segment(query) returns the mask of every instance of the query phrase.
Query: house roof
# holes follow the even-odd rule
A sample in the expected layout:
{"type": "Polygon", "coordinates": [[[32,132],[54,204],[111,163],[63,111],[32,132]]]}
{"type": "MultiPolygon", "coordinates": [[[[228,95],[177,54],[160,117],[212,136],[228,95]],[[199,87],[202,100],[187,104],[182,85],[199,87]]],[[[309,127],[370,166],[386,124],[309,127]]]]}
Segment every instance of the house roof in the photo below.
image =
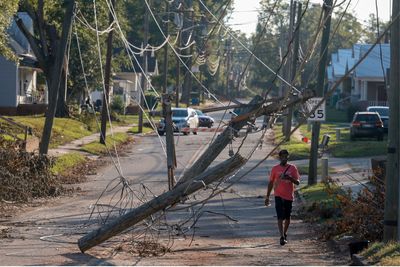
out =
{"type": "MultiPolygon", "coordinates": [[[[390,44],[382,44],[374,47],[373,49],[363,61],[355,68],[354,73],[355,76],[361,78],[383,78],[386,69],[390,67],[390,44]]],[[[371,48],[372,44],[355,44],[352,48],[348,49],[340,49],[335,53],[332,54],[331,59],[331,63],[327,71],[328,79],[332,80],[336,77],[340,77],[344,75],[347,71],[353,67],[356,62],[371,48]]]]}
{"type": "MultiPolygon", "coordinates": [[[[337,53],[333,53],[331,57],[332,75],[337,77],[338,76],[343,76],[346,72],[348,68],[349,64],[349,59],[353,58],[352,57],[352,50],[350,49],[339,49],[337,53]]],[[[351,61],[350,64],[352,63],[351,61]]]]}
{"type": "MultiPolygon", "coordinates": [[[[386,71],[390,66],[390,44],[382,44],[374,47],[367,57],[356,67],[355,72],[355,76],[361,78],[365,77],[374,78],[384,78],[386,71]]],[[[360,56],[364,55],[370,49],[371,45],[360,46],[360,56]]]]}

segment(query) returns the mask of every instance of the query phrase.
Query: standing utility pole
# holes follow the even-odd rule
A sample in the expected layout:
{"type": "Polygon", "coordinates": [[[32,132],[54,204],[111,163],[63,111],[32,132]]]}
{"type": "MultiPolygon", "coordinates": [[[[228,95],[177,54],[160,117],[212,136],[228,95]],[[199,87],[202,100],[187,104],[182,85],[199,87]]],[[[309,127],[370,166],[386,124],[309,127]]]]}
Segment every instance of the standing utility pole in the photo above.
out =
{"type": "MultiPolygon", "coordinates": [[[[290,83],[292,87],[295,83],[297,61],[299,46],[299,29],[298,27],[300,23],[301,11],[301,3],[297,3],[297,1],[293,2],[293,0],[291,2],[290,16],[289,43],[292,42],[294,31],[294,20],[295,22],[297,4],[299,5],[298,9],[299,11],[297,17],[296,26],[297,30],[294,37],[294,45],[289,54],[289,58],[287,62],[288,70],[287,79],[290,83]]],[[[284,134],[287,141],[291,140],[290,139],[290,135],[292,124],[293,111],[293,107],[288,107],[288,113],[286,119],[286,123],[284,129],[284,134]]],[[[289,86],[288,90],[290,91],[293,89],[289,86]]]]}
{"type": "MultiPolygon", "coordinates": [[[[179,92],[183,93],[181,89],[180,75],[181,61],[179,54],[181,53],[179,49],[176,50],[178,51],[177,56],[176,82],[175,95],[175,107],[179,107],[179,92]]],[[[179,4],[178,10],[179,18],[181,18],[181,23],[178,27],[178,33],[177,48],[181,47],[181,43],[182,37],[181,38],[184,21],[184,12],[181,12],[183,7],[183,3],[181,1],[179,4]]]]}
{"type": "MultiPolygon", "coordinates": [[[[105,66],[105,70],[104,83],[105,91],[103,94],[102,112],[101,117],[101,124],[100,143],[105,145],[106,141],[106,128],[109,115],[110,99],[110,83],[111,69],[112,51],[113,29],[108,33],[107,44],[106,61],[105,66]]],[[[110,10],[109,17],[109,25],[112,25],[114,19],[112,14],[110,10]]],[[[111,4],[115,8],[115,0],[111,0],[111,4]]]]}
{"type": "MultiPolygon", "coordinates": [[[[139,114],[138,127],[138,133],[142,133],[143,129],[143,111],[141,107],[143,107],[145,90],[146,92],[147,88],[147,75],[148,63],[147,65],[148,54],[146,50],[143,53],[142,69],[143,69],[141,85],[142,85],[142,92],[140,93],[139,102],[139,111],[138,116],[139,114]]],[[[145,5],[144,24],[144,49],[147,49],[148,42],[149,24],[149,13],[147,5],[145,5]]]]}
{"type": "Polygon", "coordinates": [[[231,50],[232,44],[231,46],[232,41],[230,37],[226,40],[225,48],[226,46],[226,57],[227,61],[226,76],[226,90],[224,95],[229,98],[233,97],[230,95],[231,93],[229,89],[230,81],[231,59],[231,50]]]}
{"type": "MultiPolygon", "coordinates": [[[[321,43],[321,49],[319,66],[317,86],[316,89],[316,96],[321,98],[324,94],[325,78],[327,61],[328,57],[328,46],[330,31],[331,21],[332,7],[332,0],[324,0],[323,9],[324,7],[324,26],[321,43]]],[[[317,171],[318,151],[320,128],[321,123],[317,121],[312,123],[312,132],[311,145],[309,167],[308,185],[316,184],[317,180],[317,171]]]]}
{"type": "MultiPolygon", "coordinates": [[[[176,161],[175,149],[173,133],[172,122],[172,117],[171,104],[173,99],[173,95],[167,94],[168,80],[167,81],[168,63],[168,46],[169,45],[165,44],[164,51],[164,67],[163,84],[164,82],[162,100],[163,114],[165,118],[166,145],[167,153],[168,180],[168,187],[170,191],[173,188],[175,183],[174,176],[174,170],[177,166],[176,161]]],[[[167,21],[165,25],[165,33],[167,37],[169,34],[169,29],[168,25],[169,21],[169,4],[166,0],[166,13],[168,17],[167,21]]]]}
{"type": "MultiPolygon", "coordinates": [[[[189,68],[185,71],[184,80],[184,85],[182,91],[182,101],[186,104],[187,108],[190,104],[190,95],[192,88],[192,75],[191,71],[193,62],[192,63],[193,47],[193,43],[190,47],[189,56],[186,62],[187,68],[189,68]]],[[[190,44],[193,39],[194,29],[193,31],[194,21],[194,17],[193,2],[190,0],[188,0],[188,10],[186,11],[190,12],[190,16],[189,23],[184,23],[184,28],[182,32],[190,31],[189,32],[189,34],[185,34],[186,40],[187,38],[187,43],[190,44]],[[191,31],[192,33],[191,35],[190,33],[191,31]]],[[[187,55],[187,51],[185,54],[187,55]]]]}
{"type": "Polygon", "coordinates": [[[384,229],[384,235],[383,240],[386,242],[392,240],[399,240],[398,222],[399,222],[398,214],[399,200],[399,146],[399,114],[400,110],[399,101],[399,95],[400,77],[398,74],[400,70],[400,35],[400,21],[397,16],[400,11],[400,2],[397,0],[392,0],[392,20],[395,20],[392,25],[391,30],[391,43],[390,48],[391,52],[390,75],[389,74],[390,83],[388,92],[389,112],[388,142],[387,159],[387,165],[385,187],[384,229]]]}

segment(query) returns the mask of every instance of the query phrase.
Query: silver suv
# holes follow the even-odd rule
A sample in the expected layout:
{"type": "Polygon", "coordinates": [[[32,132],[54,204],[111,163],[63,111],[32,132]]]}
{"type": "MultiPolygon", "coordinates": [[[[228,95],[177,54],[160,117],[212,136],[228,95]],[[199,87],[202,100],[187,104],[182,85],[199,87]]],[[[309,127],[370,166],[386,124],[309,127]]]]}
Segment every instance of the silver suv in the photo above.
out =
{"type": "MultiPolygon", "coordinates": [[[[195,110],[191,108],[172,108],[172,114],[173,128],[174,132],[181,132],[185,135],[189,134],[191,132],[196,135],[197,134],[197,130],[199,126],[199,120],[197,114],[195,110]]],[[[162,119],[161,119],[157,130],[159,135],[164,135],[165,131],[165,118],[164,118],[162,119]]]]}

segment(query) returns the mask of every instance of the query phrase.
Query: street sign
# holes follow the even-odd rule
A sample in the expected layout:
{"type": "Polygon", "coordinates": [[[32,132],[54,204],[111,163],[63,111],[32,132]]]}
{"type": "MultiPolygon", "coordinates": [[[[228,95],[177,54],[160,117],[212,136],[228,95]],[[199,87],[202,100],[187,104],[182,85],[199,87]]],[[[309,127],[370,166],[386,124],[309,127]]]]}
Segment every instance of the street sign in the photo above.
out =
{"type": "MultiPolygon", "coordinates": [[[[311,113],[308,119],[308,121],[325,121],[326,117],[326,105],[325,101],[313,112],[315,113],[311,113]]],[[[323,98],[321,97],[316,97],[309,99],[306,103],[307,109],[310,111],[314,109],[323,98]]]]}

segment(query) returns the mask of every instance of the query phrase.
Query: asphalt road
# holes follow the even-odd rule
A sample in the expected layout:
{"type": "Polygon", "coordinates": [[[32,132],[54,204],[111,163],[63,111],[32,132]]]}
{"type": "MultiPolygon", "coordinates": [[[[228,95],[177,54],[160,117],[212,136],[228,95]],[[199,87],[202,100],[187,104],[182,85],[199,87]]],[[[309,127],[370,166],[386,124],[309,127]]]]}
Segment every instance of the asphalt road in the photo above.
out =
{"type": "MultiPolygon", "coordinates": [[[[112,220],[121,212],[121,208],[133,208],[168,190],[166,157],[160,143],[165,137],[160,138],[154,134],[137,138],[137,142],[110,164],[100,169],[97,175],[90,176],[87,182],[79,185],[80,189],[72,195],[38,203],[36,207],[25,208],[24,212],[13,218],[4,218],[0,224],[6,228],[7,238],[0,238],[0,253],[1,265],[340,265],[347,264],[349,259],[333,252],[325,243],[318,241],[312,229],[298,220],[294,219],[289,234],[289,242],[285,247],[280,246],[274,209],[263,206],[267,183],[268,168],[276,163],[276,159],[268,159],[247,175],[242,175],[257,164],[272,149],[268,141],[259,146],[261,132],[250,134],[241,148],[241,154],[246,157],[253,154],[246,166],[233,176],[227,177],[218,189],[231,186],[202,205],[189,206],[210,196],[211,190],[201,190],[194,198],[192,197],[168,210],[161,220],[147,220],[135,226],[133,230],[116,236],[83,254],[78,250],[77,240],[90,231],[98,228],[98,222],[105,219],[112,220]],[[142,250],[153,241],[169,247],[169,253],[148,257],[142,250]],[[129,182],[130,186],[121,192],[121,175],[129,182]],[[137,251],[142,251],[141,257],[137,251]]],[[[201,132],[196,136],[191,134],[187,136],[176,134],[175,138],[178,166],[176,172],[177,179],[184,169],[195,161],[214,136],[213,132],[201,132]]],[[[217,158],[216,163],[229,158],[229,146],[217,158]]],[[[242,138],[236,138],[232,144],[232,148],[235,152],[241,144],[242,138]]],[[[156,248],[152,251],[160,251],[156,248]]]]}

